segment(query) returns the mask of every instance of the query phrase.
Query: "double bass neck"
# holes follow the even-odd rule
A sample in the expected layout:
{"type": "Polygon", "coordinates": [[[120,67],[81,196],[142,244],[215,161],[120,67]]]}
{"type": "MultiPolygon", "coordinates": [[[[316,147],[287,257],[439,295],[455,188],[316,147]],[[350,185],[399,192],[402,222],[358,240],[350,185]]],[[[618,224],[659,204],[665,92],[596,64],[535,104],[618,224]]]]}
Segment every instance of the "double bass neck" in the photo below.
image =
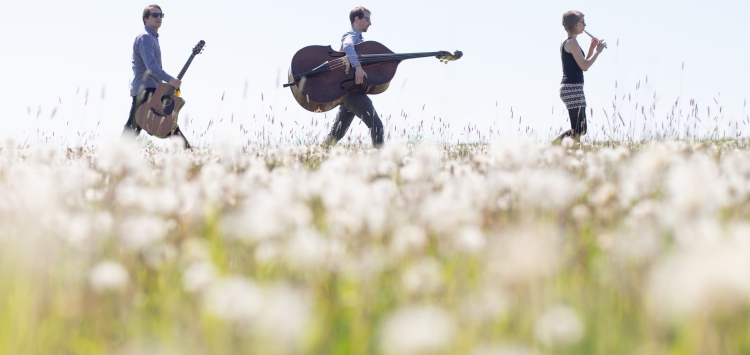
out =
{"type": "Polygon", "coordinates": [[[455,60],[461,57],[462,53],[458,51],[454,54],[444,51],[409,53],[394,53],[378,42],[368,41],[355,45],[355,50],[360,63],[367,72],[367,79],[363,82],[357,85],[354,71],[345,52],[333,50],[332,46],[310,46],[302,48],[294,55],[289,72],[289,82],[283,87],[290,87],[295,99],[303,108],[312,112],[325,112],[344,102],[348,94],[354,92],[360,92],[370,95],[379,94],[387,90],[400,62],[407,59],[430,57],[435,57],[442,62],[455,60]]]}
{"type": "MultiPolygon", "coordinates": [[[[457,51],[456,56],[444,51],[438,51],[436,52],[400,53],[368,54],[358,55],[358,59],[361,64],[372,64],[393,61],[400,61],[410,59],[429,57],[435,56],[443,61],[459,59],[462,53],[457,51]],[[449,57],[455,57],[455,59],[446,59],[449,57]]],[[[345,55],[340,57],[323,63],[313,69],[306,72],[294,75],[293,79],[297,81],[304,77],[320,73],[329,72],[344,65],[345,55]]],[[[294,85],[293,83],[283,84],[283,87],[288,87],[294,85]]]]}

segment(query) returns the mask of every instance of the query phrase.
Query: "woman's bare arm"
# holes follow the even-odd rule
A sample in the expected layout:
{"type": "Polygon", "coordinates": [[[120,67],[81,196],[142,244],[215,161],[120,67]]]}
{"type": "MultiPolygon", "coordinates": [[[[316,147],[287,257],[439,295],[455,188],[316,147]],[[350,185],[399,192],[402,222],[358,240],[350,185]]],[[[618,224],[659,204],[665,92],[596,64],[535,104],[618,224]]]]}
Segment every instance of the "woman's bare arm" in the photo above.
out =
{"type": "Polygon", "coordinates": [[[586,57],[586,59],[590,59],[594,54],[596,46],[598,42],[594,39],[592,37],[590,47],[588,53],[586,57]]]}
{"type": "Polygon", "coordinates": [[[603,39],[598,41],[595,46],[590,47],[588,58],[584,58],[584,56],[577,42],[578,41],[567,41],[564,47],[566,51],[572,54],[575,60],[579,66],[583,71],[587,71],[593,64],[603,49],[606,44],[603,39]]]}

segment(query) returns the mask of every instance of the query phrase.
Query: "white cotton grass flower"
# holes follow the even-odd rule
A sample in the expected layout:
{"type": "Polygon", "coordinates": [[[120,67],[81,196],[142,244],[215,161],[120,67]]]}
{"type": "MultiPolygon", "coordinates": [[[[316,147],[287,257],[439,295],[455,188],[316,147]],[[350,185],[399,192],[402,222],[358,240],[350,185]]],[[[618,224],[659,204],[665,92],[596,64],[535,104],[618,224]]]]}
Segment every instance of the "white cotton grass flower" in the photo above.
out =
{"type": "Polygon", "coordinates": [[[506,316],[513,303],[511,297],[504,291],[495,285],[490,285],[479,288],[475,293],[470,294],[462,301],[461,314],[468,319],[471,323],[477,322],[486,324],[490,324],[499,318],[506,316]]]}
{"type": "Polygon", "coordinates": [[[435,173],[439,170],[440,160],[440,151],[434,145],[430,144],[421,144],[417,149],[415,156],[421,164],[424,173],[431,175],[435,173]]]}
{"type": "Polygon", "coordinates": [[[683,219],[688,219],[703,215],[711,214],[724,205],[729,199],[726,183],[719,175],[718,167],[712,158],[701,155],[695,155],[688,160],[674,165],[667,174],[666,185],[667,194],[673,210],[683,219]]]}
{"type": "Polygon", "coordinates": [[[101,146],[101,157],[97,159],[96,164],[98,169],[115,175],[119,175],[136,169],[142,165],[142,161],[137,157],[138,148],[138,144],[135,140],[122,139],[118,140],[110,141],[101,146]]]}
{"type": "Polygon", "coordinates": [[[231,276],[214,281],[206,291],[203,300],[204,309],[209,313],[221,319],[231,322],[245,324],[252,321],[260,312],[265,307],[265,301],[263,290],[250,279],[237,276],[231,276]]]}
{"type": "Polygon", "coordinates": [[[402,140],[397,139],[388,143],[382,151],[380,155],[383,158],[387,159],[395,164],[399,164],[404,160],[402,159],[408,155],[409,151],[405,144],[402,140]]]}
{"type": "Polygon", "coordinates": [[[177,355],[196,354],[195,349],[192,349],[187,345],[167,344],[141,341],[133,341],[133,342],[117,346],[117,348],[113,350],[112,355],[141,355],[145,354],[154,355],[177,355]]]}
{"type": "Polygon", "coordinates": [[[166,235],[167,231],[167,227],[164,221],[160,218],[147,215],[140,215],[125,218],[120,223],[119,232],[120,230],[120,242],[124,249],[131,252],[140,251],[162,240],[166,235]]]}
{"type": "Polygon", "coordinates": [[[423,169],[422,165],[417,162],[416,160],[412,160],[404,165],[399,172],[399,176],[406,182],[416,182],[423,178],[423,169]]]}
{"type": "Polygon", "coordinates": [[[392,251],[398,255],[403,255],[411,252],[420,251],[426,247],[427,241],[427,234],[423,227],[415,225],[402,225],[393,232],[391,243],[392,251]]]}
{"type": "Polygon", "coordinates": [[[530,166],[534,166],[542,157],[541,145],[526,139],[515,140],[516,141],[497,140],[492,143],[491,149],[491,154],[494,159],[498,167],[504,170],[510,170],[522,167],[530,166]]]}
{"type": "Polygon", "coordinates": [[[177,257],[178,253],[177,248],[170,244],[166,243],[159,243],[161,244],[156,244],[145,249],[143,254],[146,265],[152,269],[156,270],[172,261],[177,257]]]}
{"type": "Polygon", "coordinates": [[[610,183],[604,183],[591,193],[589,200],[594,208],[601,208],[605,207],[612,201],[617,199],[618,189],[614,184],[610,183]]]}
{"type": "Polygon", "coordinates": [[[534,332],[536,339],[548,347],[567,346],[576,344],[582,340],[585,333],[585,327],[583,321],[579,315],[574,309],[567,306],[559,305],[548,309],[535,321],[534,332]]]}
{"type": "Polygon", "coordinates": [[[315,230],[311,228],[305,228],[297,231],[294,236],[290,239],[285,248],[283,257],[288,265],[301,270],[315,270],[333,263],[344,254],[345,247],[343,243],[335,239],[325,239],[315,230]]]}
{"type": "Polygon", "coordinates": [[[674,229],[674,240],[677,245],[686,248],[710,248],[720,245],[725,239],[725,237],[720,222],[713,218],[706,216],[685,221],[677,225],[674,229]]]}
{"type": "Polygon", "coordinates": [[[551,229],[538,229],[529,228],[517,232],[512,235],[498,239],[487,254],[488,262],[488,276],[498,279],[508,285],[524,284],[537,281],[556,274],[560,269],[563,263],[562,256],[559,251],[560,243],[558,236],[551,229]]]}
{"type": "Polygon", "coordinates": [[[246,201],[241,210],[227,217],[224,223],[226,232],[232,237],[248,241],[258,241],[271,238],[278,238],[295,229],[309,225],[312,220],[312,212],[308,206],[290,196],[283,196],[279,191],[277,196],[271,191],[259,191],[253,198],[246,201]]]}
{"type": "Polygon", "coordinates": [[[727,243],[719,246],[684,249],[662,259],[651,270],[647,280],[646,297],[651,312],[659,319],[679,322],[699,316],[710,315],[717,312],[731,314],[747,308],[750,295],[750,260],[747,256],[747,250],[733,243],[727,243]]]}
{"type": "Polygon", "coordinates": [[[572,138],[566,136],[566,137],[563,138],[561,142],[561,146],[566,149],[570,149],[574,146],[575,142],[572,138]]]}
{"type": "Polygon", "coordinates": [[[275,285],[265,291],[265,303],[263,308],[253,320],[252,332],[257,336],[256,341],[268,343],[277,348],[285,349],[287,353],[298,353],[304,344],[313,314],[313,309],[309,297],[306,292],[284,285],[275,285]]]}
{"type": "Polygon", "coordinates": [[[184,289],[190,292],[198,292],[205,289],[207,287],[217,278],[217,271],[215,267],[212,263],[203,261],[205,262],[197,262],[189,265],[183,273],[182,281],[182,285],[184,289]]]}
{"type": "MultiPolygon", "coordinates": [[[[674,159],[668,149],[663,144],[652,145],[652,149],[646,153],[637,155],[630,161],[620,165],[619,174],[619,181],[620,201],[623,206],[628,205],[643,198],[651,195],[657,187],[663,180],[663,176],[665,171],[669,166],[670,161],[674,159]]],[[[630,154],[622,146],[615,150],[607,149],[601,151],[605,158],[614,163],[622,159],[624,154],[630,154]]]]}
{"type": "Polygon", "coordinates": [[[439,291],[443,284],[443,277],[440,263],[433,258],[425,257],[408,267],[403,273],[401,279],[401,285],[409,294],[431,294],[439,291]]]}
{"type": "Polygon", "coordinates": [[[169,137],[167,144],[165,146],[165,151],[169,153],[176,154],[182,153],[186,150],[185,149],[184,143],[182,137],[181,137],[174,135],[169,137]]]}
{"type": "Polygon", "coordinates": [[[224,190],[223,182],[227,179],[227,173],[224,166],[217,163],[209,163],[202,167],[200,176],[200,180],[204,196],[205,196],[208,201],[216,202],[222,199],[225,191],[224,190]]]}
{"type": "Polygon", "coordinates": [[[484,250],[487,243],[486,238],[482,230],[475,226],[464,226],[458,230],[455,234],[453,242],[458,250],[468,254],[477,254],[484,250]]]}
{"type": "Polygon", "coordinates": [[[32,146],[30,160],[36,163],[47,165],[51,165],[60,158],[60,156],[64,155],[64,148],[46,144],[40,144],[33,147],[32,146]]]}
{"type": "Polygon", "coordinates": [[[265,240],[260,242],[259,242],[253,254],[254,259],[257,263],[261,265],[265,265],[273,262],[279,258],[282,253],[282,248],[277,241],[273,240],[265,240]]]}
{"type": "Polygon", "coordinates": [[[377,167],[377,171],[378,175],[385,176],[390,176],[394,174],[397,170],[398,169],[397,164],[389,160],[383,160],[378,163],[377,167]]]}
{"type": "Polygon", "coordinates": [[[580,204],[576,205],[571,211],[571,215],[577,223],[582,224],[590,220],[591,214],[589,209],[586,205],[580,204]]]}
{"type": "Polygon", "coordinates": [[[542,354],[528,347],[522,345],[514,344],[494,344],[492,345],[480,345],[469,354],[472,355],[540,355],[542,354]]]}
{"type": "Polygon", "coordinates": [[[231,136],[225,134],[223,137],[219,137],[218,144],[216,144],[216,150],[220,158],[223,165],[228,168],[236,164],[238,156],[238,151],[235,146],[231,136]]]}
{"type": "Polygon", "coordinates": [[[82,214],[78,214],[73,216],[69,216],[66,220],[61,232],[61,238],[72,246],[77,247],[85,245],[90,239],[92,228],[91,223],[91,219],[89,216],[82,214]]]}
{"type": "Polygon", "coordinates": [[[440,308],[429,306],[410,306],[400,309],[387,316],[380,328],[380,336],[379,340],[380,348],[384,354],[397,355],[430,354],[445,350],[452,344],[457,332],[456,325],[447,312],[440,308]]]}
{"type": "Polygon", "coordinates": [[[533,170],[520,172],[518,177],[515,181],[514,187],[519,198],[523,203],[529,206],[555,210],[561,210],[570,206],[583,192],[583,187],[581,182],[573,175],[563,170],[533,170]]]}
{"type": "Polygon", "coordinates": [[[189,263],[194,262],[203,261],[207,261],[211,259],[211,253],[210,246],[206,240],[197,238],[189,238],[182,243],[180,250],[181,257],[184,261],[189,263]]]}
{"type": "Polygon", "coordinates": [[[750,254],[750,223],[747,222],[735,223],[730,229],[728,240],[739,249],[744,251],[750,254]]]}
{"type": "Polygon", "coordinates": [[[649,229],[638,230],[622,231],[616,234],[605,234],[601,235],[598,241],[601,248],[610,250],[612,255],[615,260],[622,260],[637,264],[645,263],[659,257],[659,253],[663,251],[665,244],[657,232],[649,229]]]}
{"type": "Polygon", "coordinates": [[[93,267],[89,275],[89,283],[92,289],[97,293],[114,292],[122,291],[128,286],[129,280],[129,275],[127,269],[119,263],[114,261],[103,261],[93,267]]]}
{"type": "Polygon", "coordinates": [[[333,157],[345,156],[347,155],[347,151],[346,148],[340,145],[335,145],[330,151],[330,156],[333,157]]]}
{"type": "Polygon", "coordinates": [[[92,224],[94,236],[100,238],[111,231],[112,227],[114,223],[114,219],[111,213],[107,211],[103,211],[95,214],[92,220],[92,224]]]}

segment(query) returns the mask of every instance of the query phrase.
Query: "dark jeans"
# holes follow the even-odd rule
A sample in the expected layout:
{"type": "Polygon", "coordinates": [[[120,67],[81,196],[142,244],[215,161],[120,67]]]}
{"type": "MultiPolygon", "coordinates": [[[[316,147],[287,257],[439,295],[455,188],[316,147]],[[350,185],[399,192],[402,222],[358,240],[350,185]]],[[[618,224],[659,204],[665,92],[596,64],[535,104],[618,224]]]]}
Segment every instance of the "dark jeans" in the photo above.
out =
{"type": "Polygon", "coordinates": [[[373,147],[379,149],[382,147],[384,130],[383,125],[373,106],[371,99],[364,93],[355,92],[348,95],[344,103],[340,105],[340,108],[329,134],[325,142],[328,145],[334,144],[343,138],[345,134],[352,122],[355,115],[361,119],[370,130],[373,147]]]}
{"type": "Polygon", "coordinates": [[[586,134],[587,130],[586,107],[579,107],[579,108],[568,109],[571,125],[571,129],[564,132],[557,139],[561,139],[567,136],[577,140],[582,136],[586,134]]]}
{"type": "MultiPolygon", "coordinates": [[[[135,115],[138,108],[152,96],[156,89],[154,88],[146,88],[137,95],[132,98],[132,104],[128,120],[124,127],[121,137],[131,136],[136,137],[141,133],[142,128],[138,126],[135,115]]],[[[189,149],[190,145],[178,126],[175,130],[167,136],[171,136],[176,135],[182,138],[185,147],[189,149]]]]}

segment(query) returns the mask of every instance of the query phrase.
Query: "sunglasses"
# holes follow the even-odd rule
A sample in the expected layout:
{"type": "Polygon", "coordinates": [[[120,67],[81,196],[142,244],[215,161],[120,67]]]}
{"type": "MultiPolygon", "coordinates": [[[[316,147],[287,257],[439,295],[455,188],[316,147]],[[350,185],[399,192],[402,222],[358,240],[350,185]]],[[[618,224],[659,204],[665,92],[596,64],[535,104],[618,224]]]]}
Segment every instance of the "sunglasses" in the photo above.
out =
{"type": "Polygon", "coordinates": [[[163,13],[150,13],[150,15],[154,18],[155,18],[159,17],[164,18],[165,14],[163,13]]]}

